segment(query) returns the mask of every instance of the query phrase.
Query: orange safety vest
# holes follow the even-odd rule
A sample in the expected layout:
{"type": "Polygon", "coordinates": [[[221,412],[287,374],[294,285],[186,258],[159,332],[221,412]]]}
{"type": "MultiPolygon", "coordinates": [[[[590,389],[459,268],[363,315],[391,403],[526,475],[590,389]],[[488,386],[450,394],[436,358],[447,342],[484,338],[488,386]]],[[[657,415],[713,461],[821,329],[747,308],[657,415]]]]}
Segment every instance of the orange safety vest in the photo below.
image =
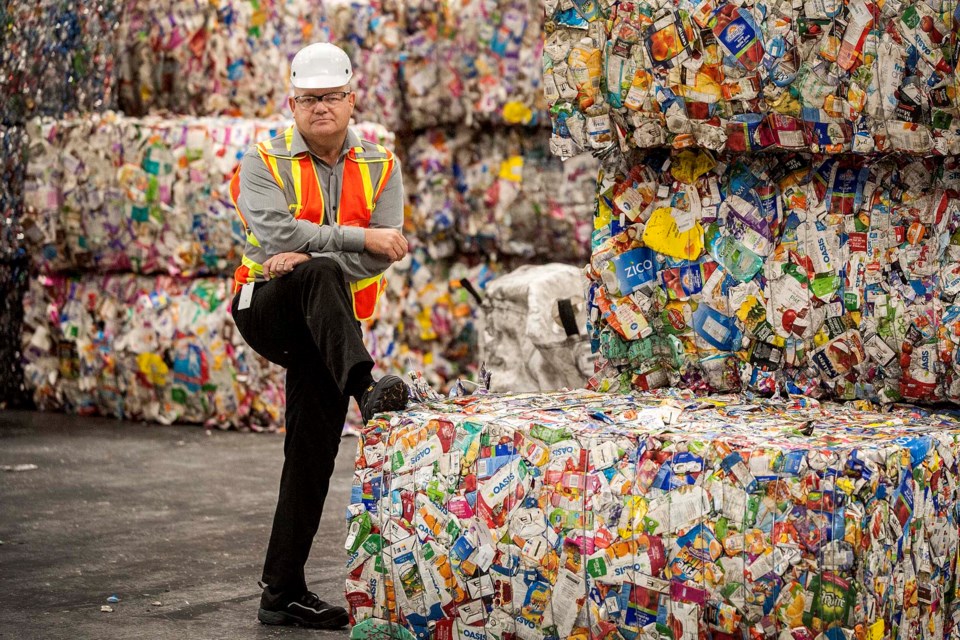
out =
{"type": "MultiPolygon", "coordinates": [[[[294,130],[292,126],[281,134],[269,140],[257,144],[258,153],[285,195],[291,214],[296,218],[319,224],[324,224],[324,196],[312,157],[309,153],[290,155],[294,130]]],[[[349,149],[344,164],[340,202],[336,217],[337,225],[369,228],[371,215],[394,167],[394,156],[390,151],[379,145],[363,141],[361,145],[349,149]]],[[[244,284],[256,281],[263,273],[263,264],[269,257],[253,234],[237,204],[240,188],[239,167],[230,182],[231,198],[245,228],[246,244],[240,265],[235,272],[235,292],[244,284]]],[[[380,275],[350,283],[354,314],[358,320],[367,320],[374,315],[378,301],[386,285],[384,275],[380,275]]]]}

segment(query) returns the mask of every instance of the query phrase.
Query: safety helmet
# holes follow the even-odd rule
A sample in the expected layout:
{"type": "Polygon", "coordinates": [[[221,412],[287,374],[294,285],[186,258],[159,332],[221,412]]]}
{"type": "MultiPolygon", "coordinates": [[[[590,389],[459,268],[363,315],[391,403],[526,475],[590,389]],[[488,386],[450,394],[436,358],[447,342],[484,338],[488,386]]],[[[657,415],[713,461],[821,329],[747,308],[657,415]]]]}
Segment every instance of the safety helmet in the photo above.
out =
{"type": "Polygon", "coordinates": [[[342,49],[330,43],[313,43],[299,50],[292,60],[290,81],[293,87],[301,89],[319,89],[339,87],[348,84],[352,77],[352,67],[350,59],[342,49]]]}

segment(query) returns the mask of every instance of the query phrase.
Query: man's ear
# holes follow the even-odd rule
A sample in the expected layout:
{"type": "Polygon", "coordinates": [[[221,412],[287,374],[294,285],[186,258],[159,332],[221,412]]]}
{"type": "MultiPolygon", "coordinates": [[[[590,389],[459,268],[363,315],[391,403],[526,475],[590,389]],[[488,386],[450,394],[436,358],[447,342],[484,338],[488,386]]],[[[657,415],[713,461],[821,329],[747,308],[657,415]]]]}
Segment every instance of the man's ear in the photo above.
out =
{"type": "Polygon", "coordinates": [[[288,98],[288,105],[291,111],[295,111],[296,103],[296,102],[292,96],[288,98]]]}

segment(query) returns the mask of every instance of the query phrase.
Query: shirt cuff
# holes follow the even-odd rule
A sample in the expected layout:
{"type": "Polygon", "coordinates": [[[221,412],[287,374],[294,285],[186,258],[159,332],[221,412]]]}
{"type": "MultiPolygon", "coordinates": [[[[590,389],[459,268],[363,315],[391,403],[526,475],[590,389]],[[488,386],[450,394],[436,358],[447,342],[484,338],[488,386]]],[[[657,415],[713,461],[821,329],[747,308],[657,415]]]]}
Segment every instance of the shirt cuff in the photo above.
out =
{"type": "Polygon", "coordinates": [[[341,227],[342,233],[342,250],[350,252],[363,252],[365,244],[365,232],[363,228],[357,227],[341,227]]]}

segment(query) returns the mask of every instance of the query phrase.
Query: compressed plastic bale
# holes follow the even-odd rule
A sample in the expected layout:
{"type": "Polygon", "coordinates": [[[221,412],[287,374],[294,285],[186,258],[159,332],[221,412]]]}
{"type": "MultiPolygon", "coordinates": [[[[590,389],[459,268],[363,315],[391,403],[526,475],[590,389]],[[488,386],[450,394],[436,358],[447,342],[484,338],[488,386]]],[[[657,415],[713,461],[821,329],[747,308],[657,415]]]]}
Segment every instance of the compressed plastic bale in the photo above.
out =
{"type": "Polygon", "coordinates": [[[110,0],[87,6],[45,0],[25,2],[14,0],[0,5],[0,24],[4,25],[0,56],[0,163],[2,178],[0,189],[0,209],[4,222],[0,237],[0,322],[4,332],[0,354],[0,404],[15,406],[28,404],[19,349],[23,303],[30,267],[29,258],[38,230],[25,215],[25,168],[29,145],[25,125],[29,119],[38,116],[62,117],[65,113],[96,112],[109,108],[116,102],[113,93],[120,3],[110,0]]]}
{"type": "Polygon", "coordinates": [[[511,638],[586,637],[601,630],[605,637],[721,637],[794,638],[855,636],[945,638],[956,635],[954,588],[958,540],[955,508],[959,425],[953,418],[902,407],[881,415],[864,406],[821,404],[801,396],[770,401],[724,395],[705,401],[673,394],[621,396],[580,392],[467,398],[429,404],[372,421],[359,439],[348,518],[346,599],[357,627],[423,638],[511,638]]]}
{"type": "Polygon", "coordinates": [[[25,386],[20,346],[20,335],[24,313],[23,302],[29,275],[29,261],[26,255],[0,262],[0,324],[3,340],[0,346],[0,405],[9,408],[26,407],[30,405],[30,395],[25,386]]]}
{"type": "Polygon", "coordinates": [[[48,272],[69,269],[175,274],[188,276],[227,273],[238,259],[236,251],[243,235],[226,188],[245,146],[282,126],[282,122],[154,118],[136,119],[110,114],[56,121],[35,121],[31,126],[31,149],[26,188],[29,219],[35,230],[31,237],[39,249],[39,265],[48,272]]]}
{"type": "MultiPolygon", "coordinates": [[[[34,120],[29,127],[29,151],[24,194],[28,244],[37,251],[36,261],[44,272],[76,270],[174,275],[188,277],[229,274],[237,267],[245,234],[229,194],[229,183],[246,148],[283,130],[290,123],[280,119],[255,120],[231,118],[162,117],[128,118],[119,114],[107,113],[59,120],[34,120]]],[[[393,143],[393,133],[375,123],[359,122],[356,128],[359,136],[386,144],[393,143]]]]}
{"type": "Polygon", "coordinates": [[[356,92],[355,119],[378,123],[393,131],[404,129],[402,98],[399,77],[399,59],[401,55],[401,36],[395,8],[379,3],[350,2],[333,4],[328,9],[328,19],[331,41],[343,48],[351,58],[354,74],[350,87],[356,92]]]}
{"type": "Polygon", "coordinates": [[[441,125],[464,124],[470,127],[485,123],[533,125],[546,117],[541,91],[542,12],[537,3],[526,0],[501,0],[489,3],[465,3],[456,7],[440,7],[430,2],[408,2],[401,17],[404,36],[399,64],[406,120],[414,130],[441,125]]]}
{"type": "Polygon", "coordinates": [[[5,221],[4,229],[0,235],[0,255],[5,261],[24,256],[25,232],[23,227],[25,163],[28,144],[27,132],[23,126],[0,126],[0,193],[0,213],[5,221]]]}
{"type": "Polygon", "coordinates": [[[355,71],[353,87],[358,97],[356,114],[360,119],[375,120],[392,128],[399,127],[399,101],[396,65],[398,33],[394,16],[383,12],[378,3],[337,4],[328,10],[323,3],[299,1],[276,3],[225,2],[213,7],[179,0],[168,0],[158,3],[129,2],[121,22],[118,101],[121,109],[132,116],[165,110],[184,114],[265,117],[281,113],[288,116],[289,64],[298,49],[314,41],[334,42],[349,53],[355,71]]]}
{"type": "Polygon", "coordinates": [[[121,28],[123,48],[119,62],[119,107],[130,115],[142,115],[163,110],[194,115],[241,115],[252,117],[272,115],[284,107],[290,58],[303,43],[303,33],[319,26],[322,14],[300,2],[256,5],[243,2],[229,2],[216,6],[171,0],[157,3],[128,2],[121,28]]]}
{"type": "Polygon", "coordinates": [[[0,216],[5,222],[0,234],[0,340],[0,404],[10,407],[28,405],[28,395],[25,391],[19,348],[19,337],[23,313],[22,302],[27,283],[30,258],[27,251],[29,244],[26,238],[32,229],[24,227],[24,199],[25,161],[28,146],[26,130],[23,126],[0,126],[0,216]]]}
{"type": "Polygon", "coordinates": [[[154,278],[125,274],[76,277],[46,276],[32,281],[24,303],[23,362],[27,387],[39,409],[167,423],[188,421],[213,427],[275,430],[282,425],[284,400],[282,369],[264,362],[243,343],[229,313],[232,283],[224,279],[181,280],[163,276],[154,278]]]}
{"type": "Polygon", "coordinates": [[[491,376],[490,390],[515,392],[548,391],[564,388],[582,388],[593,370],[589,355],[589,342],[585,331],[586,307],[583,297],[583,276],[576,266],[552,263],[540,266],[525,265],[489,282],[484,291],[480,330],[479,358],[491,376]]]}
{"type": "Polygon", "coordinates": [[[437,390],[447,392],[458,378],[475,376],[477,372],[477,320],[479,304],[460,283],[465,280],[480,291],[503,268],[498,264],[480,263],[472,266],[464,260],[431,260],[416,238],[412,238],[410,256],[391,266],[386,273],[387,288],[379,303],[376,316],[367,323],[364,334],[365,343],[380,372],[404,375],[411,371],[418,371],[437,390]]]}
{"type": "Polygon", "coordinates": [[[552,144],[556,153],[567,157],[585,149],[606,152],[621,149],[669,146],[677,149],[698,146],[718,151],[751,152],[763,149],[807,150],[816,153],[903,153],[951,155],[960,151],[955,93],[957,59],[949,36],[957,29],[954,13],[914,1],[892,5],[859,0],[847,3],[756,3],[744,6],[732,3],[682,1],[668,7],[652,3],[575,2],[551,0],[545,3],[544,92],[554,125],[552,144]]]}
{"type": "Polygon", "coordinates": [[[429,3],[311,3],[302,1],[259,5],[231,1],[215,8],[172,0],[157,4],[129,3],[118,30],[121,43],[119,101],[122,110],[135,116],[162,109],[197,115],[238,115],[260,117],[285,110],[290,60],[299,48],[311,41],[329,41],[345,48],[353,63],[358,116],[397,129],[418,129],[440,125],[496,123],[532,125],[546,118],[541,82],[543,13],[536,2],[511,0],[494,3],[467,3],[452,9],[429,3]]]}
{"type": "Polygon", "coordinates": [[[21,125],[34,116],[62,117],[65,113],[98,112],[113,107],[116,55],[120,45],[120,36],[117,28],[123,7],[123,2],[111,0],[83,6],[49,0],[11,0],[0,7],[0,20],[4,25],[4,49],[0,61],[0,95],[5,96],[0,108],[0,121],[5,125],[21,125]]]}
{"type": "Polygon", "coordinates": [[[424,242],[432,258],[437,259],[462,254],[498,254],[530,260],[534,258],[566,262],[580,262],[585,256],[589,233],[589,220],[594,208],[594,181],[598,162],[587,154],[565,164],[549,156],[546,132],[511,130],[485,133],[434,129],[417,135],[410,145],[407,172],[411,197],[410,227],[424,242]]]}
{"type": "Polygon", "coordinates": [[[746,157],[688,151],[635,153],[602,171],[591,261],[587,268],[591,335],[600,359],[591,386],[597,389],[647,389],[677,385],[703,392],[723,392],[747,388],[770,394],[779,389],[825,398],[923,402],[956,401],[955,279],[956,169],[954,158],[865,161],[855,156],[761,155],[746,157]]]}

